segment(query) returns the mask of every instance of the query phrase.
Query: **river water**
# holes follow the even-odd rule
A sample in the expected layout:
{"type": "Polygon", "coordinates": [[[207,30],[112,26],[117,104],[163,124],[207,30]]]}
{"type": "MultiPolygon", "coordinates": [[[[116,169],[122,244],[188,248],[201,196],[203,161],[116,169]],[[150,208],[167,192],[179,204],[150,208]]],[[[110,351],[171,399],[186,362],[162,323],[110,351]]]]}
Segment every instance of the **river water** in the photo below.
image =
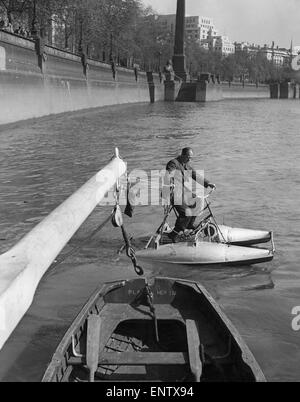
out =
{"type": "MultiPolygon", "coordinates": [[[[205,169],[206,177],[218,186],[212,198],[212,207],[219,222],[234,226],[274,230],[277,252],[274,261],[250,267],[200,268],[157,266],[145,265],[146,273],[196,280],[202,282],[216,299],[242,335],[258,361],[269,381],[300,381],[300,333],[292,329],[292,309],[300,304],[300,271],[299,260],[300,180],[299,169],[300,147],[300,103],[295,100],[227,100],[222,102],[202,104],[180,103],[168,103],[125,105],[46,117],[0,127],[0,251],[5,252],[41,220],[108,162],[115,146],[119,147],[122,156],[128,163],[128,169],[159,170],[185,146],[194,147],[194,168],[205,169]]],[[[116,253],[122,242],[120,232],[109,225],[89,243],[62,264],[48,271],[39,286],[33,305],[0,353],[0,381],[39,381],[59,340],[81,306],[99,282],[135,276],[126,258],[118,258],[116,253]]],[[[127,229],[138,242],[153,231],[162,219],[162,210],[160,206],[136,207],[133,219],[126,218],[127,229]]],[[[111,211],[111,207],[97,207],[63,252],[67,252],[78,245],[111,211]]]]}

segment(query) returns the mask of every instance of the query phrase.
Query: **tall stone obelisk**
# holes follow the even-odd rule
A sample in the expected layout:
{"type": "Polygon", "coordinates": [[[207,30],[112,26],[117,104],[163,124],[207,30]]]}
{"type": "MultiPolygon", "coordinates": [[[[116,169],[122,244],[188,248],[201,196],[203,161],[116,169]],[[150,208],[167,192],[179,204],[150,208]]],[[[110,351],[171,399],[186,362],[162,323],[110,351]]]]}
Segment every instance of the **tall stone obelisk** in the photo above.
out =
{"type": "Polygon", "coordinates": [[[173,58],[173,66],[175,74],[181,78],[186,82],[187,76],[185,62],[184,46],[185,38],[185,0],[177,0],[176,26],[175,35],[174,55],[173,58]]]}

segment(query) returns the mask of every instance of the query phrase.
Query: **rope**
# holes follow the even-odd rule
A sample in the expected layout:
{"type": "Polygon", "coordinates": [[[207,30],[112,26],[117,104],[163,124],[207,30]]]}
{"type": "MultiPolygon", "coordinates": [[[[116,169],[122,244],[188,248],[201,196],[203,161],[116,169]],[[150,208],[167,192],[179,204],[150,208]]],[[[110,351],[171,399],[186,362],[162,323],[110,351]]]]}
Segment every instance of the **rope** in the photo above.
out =
{"type": "Polygon", "coordinates": [[[81,241],[81,243],[79,246],[75,247],[69,252],[64,255],[60,260],[51,265],[51,269],[55,268],[61,264],[68,258],[73,255],[78,251],[94,237],[98,232],[102,230],[111,219],[113,212],[107,217],[107,219],[100,224],[85,240],[81,241]]]}
{"type": "Polygon", "coordinates": [[[153,293],[149,285],[147,283],[145,290],[146,288],[146,296],[147,302],[149,306],[152,317],[154,321],[154,329],[156,342],[159,344],[160,343],[159,339],[158,328],[158,324],[156,315],[156,311],[153,302],[153,293]]]}

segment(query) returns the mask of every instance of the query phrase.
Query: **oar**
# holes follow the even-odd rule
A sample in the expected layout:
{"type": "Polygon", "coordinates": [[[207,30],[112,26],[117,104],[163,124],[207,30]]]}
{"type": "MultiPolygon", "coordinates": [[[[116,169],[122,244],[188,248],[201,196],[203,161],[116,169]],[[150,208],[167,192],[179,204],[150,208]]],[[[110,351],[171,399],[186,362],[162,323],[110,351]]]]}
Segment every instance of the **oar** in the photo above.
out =
{"type": "Polygon", "coordinates": [[[88,318],[87,329],[87,345],[86,360],[87,366],[89,370],[90,376],[90,382],[94,382],[95,374],[98,368],[99,355],[100,341],[100,331],[101,321],[100,316],[95,314],[91,314],[88,318]]]}
{"type": "Polygon", "coordinates": [[[200,355],[200,348],[201,344],[200,339],[198,326],[195,321],[191,319],[187,319],[186,322],[187,339],[188,345],[188,352],[190,367],[192,373],[196,382],[200,382],[202,374],[203,367],[200,355]]]}

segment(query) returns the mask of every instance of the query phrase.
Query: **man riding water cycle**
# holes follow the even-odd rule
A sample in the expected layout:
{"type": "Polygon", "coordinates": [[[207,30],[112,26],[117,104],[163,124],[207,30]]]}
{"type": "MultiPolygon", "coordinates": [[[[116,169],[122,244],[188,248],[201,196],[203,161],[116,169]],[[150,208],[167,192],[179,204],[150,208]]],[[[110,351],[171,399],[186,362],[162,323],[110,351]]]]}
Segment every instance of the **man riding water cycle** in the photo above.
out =
{"type": "Polygon", "coordinates": [[[190,162],[193,156],[193,152],[192,148],[188,147],[183,149],[180,156],[168,162],[166,169],[167,173],[165,177],[165,182],[173,187],[174,191],[171,195],[170,200],[178,216],[173,231],[168,236],[174,243],[180,232],[184,232],[186,230],[195,230],[194,224],[197,216],[190,212],[195,208],[196,200],[196,196],[190,192],[191,191],[186,191],[187,180],[192,179],[206,188],[210,187],[215,190],[216,186],[208,181],[204,177],[194,170],[190,164],[190,162]],[[178,198],[178,190],[176,198],[176,190],[179,189],[181,193],[178,198]],[[188,194],[189,192],[190,199],[188,200],[188,194]],[[193,205],[190,205],[191,201],[193,205]]]}

